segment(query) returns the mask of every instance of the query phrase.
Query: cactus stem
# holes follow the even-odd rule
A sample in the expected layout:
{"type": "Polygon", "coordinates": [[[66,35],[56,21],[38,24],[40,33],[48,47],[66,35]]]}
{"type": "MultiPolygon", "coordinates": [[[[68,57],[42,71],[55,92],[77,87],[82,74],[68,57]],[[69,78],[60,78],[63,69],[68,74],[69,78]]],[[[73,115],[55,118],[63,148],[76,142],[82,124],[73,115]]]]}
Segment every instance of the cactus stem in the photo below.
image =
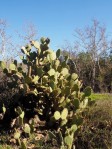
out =
{"type": "Polygon", "coordinates": [[[29,66],[28,69],[28,77],[32,76],[31,75],[31,66],[29,66]]]}

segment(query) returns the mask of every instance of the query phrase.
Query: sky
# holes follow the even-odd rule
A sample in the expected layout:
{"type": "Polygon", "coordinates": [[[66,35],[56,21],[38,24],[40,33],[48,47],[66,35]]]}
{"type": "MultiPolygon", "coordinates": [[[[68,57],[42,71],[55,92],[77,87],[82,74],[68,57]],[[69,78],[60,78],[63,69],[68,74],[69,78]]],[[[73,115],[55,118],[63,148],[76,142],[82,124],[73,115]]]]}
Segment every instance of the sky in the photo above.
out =
{"type": "Polygon", "coordinates": [[[10,26],[11,30],[10,29],[10,34],[16,36],[15,30],[19,31],[21,27],[29,22],[31,22],[35,25],[37,29],[37,33],[38,37],[44,36],[45,37],[49,37],[51,40],[51,47],[55,50],[59,48],[63,45],[65,41],[72,43],[74,42],[74,36],[73,36],[75,28],[82,28],[88,25],[91,25],[92,19],[96,19],[107,27],[109,33],[110,32],[112,31],[112,0],[0,0],[0,18],[6,20],[10,26]]]}

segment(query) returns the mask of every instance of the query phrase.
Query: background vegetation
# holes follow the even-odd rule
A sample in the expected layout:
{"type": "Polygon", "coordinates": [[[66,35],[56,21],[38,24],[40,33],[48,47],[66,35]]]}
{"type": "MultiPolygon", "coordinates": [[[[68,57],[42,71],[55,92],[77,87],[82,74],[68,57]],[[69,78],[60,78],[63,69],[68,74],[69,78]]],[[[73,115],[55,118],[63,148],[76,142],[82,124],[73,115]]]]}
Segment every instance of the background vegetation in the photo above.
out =
{"type": "Polygon", "coordinates": [[[93,20],[92,25],[87,27],[83,29],[77,29],[74,34],[74,46],[70,46],[69,44],[64,47],[65,49],[63,52],[63,54],[67,54],[73,59],[74,63],[71,67],[71,70],[75,69],[80,78],[83,82],[84,87],[88,85],[90,85],[94,91],[95,92],[109,92],[109,94],[112,90],[112,41],[111,37],[106,31],[106,27],[102,26],[97,20],[93,20]]]}

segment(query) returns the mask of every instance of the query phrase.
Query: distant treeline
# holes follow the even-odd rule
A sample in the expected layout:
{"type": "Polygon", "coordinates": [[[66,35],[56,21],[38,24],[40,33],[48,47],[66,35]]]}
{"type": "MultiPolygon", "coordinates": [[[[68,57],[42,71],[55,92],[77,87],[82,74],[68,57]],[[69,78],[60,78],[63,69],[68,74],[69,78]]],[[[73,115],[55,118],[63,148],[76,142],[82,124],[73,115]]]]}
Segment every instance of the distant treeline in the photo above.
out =
{"type": "MultiPolygon", "coordinates": [[[[71,53],[72,57],[73,63],[70,63],[71,67],[71,72],[75,72],[79,75],[80,81],[81,79],[83,83],[83,87],[87,86],[91,86],[94,92],[112,92],[112,55],[110,52],[109,55],[106,57],[103,56],[103,55],[98,59],[100,60],[95,60],[91,59],[91,53],[87,52],[80,52],[80,53],[76,55],[73,53],[71,53]]],[[[70,54],[66,51],[63,51],[63,54],[70,54]]]]}
{"type": "Polygon", "coordinates": [[[74,35],[74,42],[72,46],[69,44],[65,44],[63,52],[64,55],[68,54],[70,58],[72,58],[74,62],[74,66],[71,66],[71,71],[73,71],[77,72],[80,78],[81,79],[82,79],[84,87],[85,86],[90,85],[96,93],[97,92],[112,92],[112,34],[107,34],[105,26],[100,24],[97,20],[93,20],[92,25],[87,27],[83,29],[79,29],[75,30],[74,35]]]}

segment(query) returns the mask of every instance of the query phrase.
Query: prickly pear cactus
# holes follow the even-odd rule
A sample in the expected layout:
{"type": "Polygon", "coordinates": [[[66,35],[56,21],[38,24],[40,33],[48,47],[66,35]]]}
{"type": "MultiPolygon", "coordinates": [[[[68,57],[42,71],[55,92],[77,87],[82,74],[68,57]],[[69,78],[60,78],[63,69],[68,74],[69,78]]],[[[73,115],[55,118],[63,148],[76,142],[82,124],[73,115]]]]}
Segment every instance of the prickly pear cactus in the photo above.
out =
{"type": "Polygon", "coordinates": [[[86,88],[83,93],[79,91],[82,85],[81,81],[79,81],[78,76],[76,73],[72,73],[70,72],[70,68],[68,64],[69,59],[66,55],[62,60],[60,59],[61,53],[60,49],[59,49],[55,52],[49,48],[50,39],[46,38],[41,38],[40,42],[35,41],[31,41],[29,44],[24,47],[21,48],[23,55],[21,58],[22,62],[22,66],[24,64],[26,71],[23,70],[21,65],[18,64],[16,60],[7,68],[5,62],[0,61],[0,65],[7,76],[10,77],[10,86],[13,88],[19,88],[20,92],[25,96],[35,95],[34,96],[34,100],[30,101],[30,104],[29,109],[33,104],[33,109],[41,118],[45,120],[47,125],[51,127],[54,127],[61,131],[64,139],[64,142],[69,149],[72,147],[73,139],[76,132],[80,127],[83,121],[82,112],[86,107],[88,103],[88,97],[90,96],[91,92],[91,88],[89,87],[86,88]],[[34,49],[35,47],[36,51],[32,50],[32,48],[34,49]]]}

